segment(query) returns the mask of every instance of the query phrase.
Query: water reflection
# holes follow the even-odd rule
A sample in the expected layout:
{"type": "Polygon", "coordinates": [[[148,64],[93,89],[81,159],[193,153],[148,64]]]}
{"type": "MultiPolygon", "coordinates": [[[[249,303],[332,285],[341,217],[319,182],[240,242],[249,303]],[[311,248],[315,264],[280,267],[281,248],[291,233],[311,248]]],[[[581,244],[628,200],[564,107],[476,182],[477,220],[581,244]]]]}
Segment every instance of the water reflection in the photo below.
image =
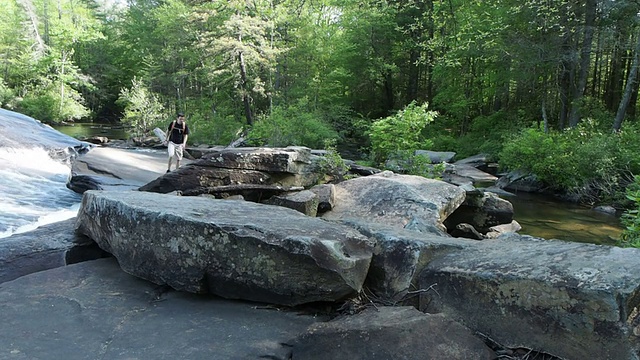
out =
{"type": "Polygon", "coordinates": [[[578,242],[613,245],[622,232],[622,225],[617,217],[574,204],[563,202],[553,198],[534,194],[519,193],[516,197],[503,197],[512,203],[514,208],[514,219],[521,224],[522,229],[519,233],[547,239],[557,239],[578,242]]]}
{"type": "Polygon", "coordinates": [[[121,125],[94,123],[72,123],[74,124],[62,125],[54,125],[53,128],[58,131],[64,134],[78,139],[82,139],[97,136],[103,136],[109,138],[110,140],[123,139],[128,139],[129,137],[126,129],[121,125]]]}

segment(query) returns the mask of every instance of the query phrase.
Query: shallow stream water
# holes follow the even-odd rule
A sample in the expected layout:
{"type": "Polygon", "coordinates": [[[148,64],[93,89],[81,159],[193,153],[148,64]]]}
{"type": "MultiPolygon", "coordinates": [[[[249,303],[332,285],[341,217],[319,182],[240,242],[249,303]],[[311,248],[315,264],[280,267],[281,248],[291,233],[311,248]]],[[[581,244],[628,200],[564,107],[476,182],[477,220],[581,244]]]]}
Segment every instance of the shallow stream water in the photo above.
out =
{"type": "Polygon", "coordinates": [[[127,129],[120,125],[96,123],[71,123],[73,124],[61,125],[57,125],[53,126],[54,129],[64,134],[78,139],[82,139],[97,136],[103,136],[108,138],[111,140],[128,139],[129,137],[127,129]]]}
{"type": "Polygon", "coordinates": [[[623,228],[618,217],[574,204],[565,202],[546,196],[536,194],[520,193],[515,196],[503,197],[514,205],[514,218],[523,227],[519,233],[547,239],[557,239],[578,242],[613,245],[620,236],[623,228]]]}

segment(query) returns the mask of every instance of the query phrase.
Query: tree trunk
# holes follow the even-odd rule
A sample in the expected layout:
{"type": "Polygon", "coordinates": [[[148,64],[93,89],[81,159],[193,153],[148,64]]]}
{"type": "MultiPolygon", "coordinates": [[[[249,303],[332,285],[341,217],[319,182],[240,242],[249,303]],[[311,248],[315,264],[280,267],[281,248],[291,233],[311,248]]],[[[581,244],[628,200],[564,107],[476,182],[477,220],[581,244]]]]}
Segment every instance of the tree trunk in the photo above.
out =
{"type": "Polygon", "coordinates": [[[384,110],[383,108],[385,114],[389,114],[393,110],[395,105],[395,101],[393,89],[393,76],[391,70],[386,70],[384,74],[384,110]]]}
{"type": "MultiPolygon", "coordinates": [[[[244,107],[245,116],[247,121],[247,125],[252,126],[253,124],[253,115],[251,109],[251,100],[247,83],[246,65],[242,51],[238,52],[238,58],[240,70],[241,84],[242,99],[244,107]]],[[[238,38],[241,43],[242,41],[242,36],[239,34],[238,38]]]]}
{"type": "MultiPolygon", "coordinates": [[[[61,56],[61,62],[59,79],[60,81],[60,103],[59,110],[61,116],[63,114],[64,106],[65,91],[64,84],[65,65],[66,57],[66,53],[63,49],[61,56]]],[[[60,119],[63,120],[68,120],[66,119],[60,119]]]]}
{"type": "Polygon", "coordinates": [[[605,98],[605,103],[608,109],[612,111],[615,110],[620,101],[620,90],[624,84],[623,73],[622,75],[624,52],[620,45],[625,42],[626,35],[621,33],[617,37],[614,49],[610,58],[608,76],[606,83],[605,98]]]}
{"type": "Polygon", "coordinates": [[[623,95],[618,108],[613,126],[613,131],[619,131],[621,127],[625,114],[631,98],[632,92],[635,86],[634,85],[637,79],[638,65],[640,58],[640,29],[637,35],[635,50],[634,48],[633,60],[627,79],[623,95]]]}
{"type": "Polygon", "coordinates": [[[574,90],[570,115],[569,124],[572,128],[576,126],[580,120],[579,107],[580,100],[583,98],[586,86],[590,61],[594,30],[595,28],[596,6],[596,0],[586,0],[585,17],[585,23],[584,34],[581,52],[577,85],[574,90]]]}
{"type": "Polygon", "coordinates": [[[629,104],[632,105],[627,107],[627,112],[626,112],[629,118],[629,119],[634,120],[636,119],[637,107],[636,105],[638,100],[638,93],[640,81],[640,71],[636,71],[636,76],[634,84],[632,91],[631,98],[629,104]]]}
{"type": "Polygon", "coordinates": [[[415,49],[411,49],[410,54],[408,67],[409,67],[408,75],[407,92],[407,96],[406,103],[410,103],[417,99],[418,91],[418,87],[419,67],[417,63],[419,56],[419,52],[415,49]]]}
{"type": "Polygon", "coordinates": [[[31,0],[18,0],[18,3],[22,6],[25,11],[29,21],[30,29],[29,27],[30,34],[33,39],[35,43],[36,55],[41,56],[45,54],[45,44],[39,33],[38,26],[39,22],[31,0]]]}

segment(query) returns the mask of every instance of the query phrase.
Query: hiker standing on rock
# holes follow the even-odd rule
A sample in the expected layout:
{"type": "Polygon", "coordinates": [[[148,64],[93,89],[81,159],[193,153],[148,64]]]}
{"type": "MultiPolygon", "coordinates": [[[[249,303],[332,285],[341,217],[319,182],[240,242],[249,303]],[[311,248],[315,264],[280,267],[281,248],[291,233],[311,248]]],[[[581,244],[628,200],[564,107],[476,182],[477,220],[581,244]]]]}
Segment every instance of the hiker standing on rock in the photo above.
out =
{"type": "Polygon", "coordinates": [[[166,135],[167,141],[169,159],[168,160],[168,166],[167,173],[170,172],[172,160],[175,155],[176,159],[176,165],[175,169],[177,170],[183,157],[183,153],[186,146],[189,133],[189,129],[186,123],[184,114],[180,112],[177,115],[177,119],[171,122],[168,127],[166,135]]]}

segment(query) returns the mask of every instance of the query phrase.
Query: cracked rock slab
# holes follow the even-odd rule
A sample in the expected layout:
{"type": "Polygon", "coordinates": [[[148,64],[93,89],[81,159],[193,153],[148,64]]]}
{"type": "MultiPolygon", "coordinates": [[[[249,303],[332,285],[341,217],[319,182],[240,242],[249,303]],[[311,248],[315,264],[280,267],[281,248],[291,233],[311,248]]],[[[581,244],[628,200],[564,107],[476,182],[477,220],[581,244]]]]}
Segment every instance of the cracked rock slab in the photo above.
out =
{"type": "Polygon", "coordinates": [[[287,305],[296,305],[320,301],[337,301],[360,291],[367,274],[373,251],[373,241],[350,227],[306,216],[292,209],[249,202],[219,200],[201,197],[186,197],[144,192],[87,191],[84,195],[77,219],[77,230],[96,241],[101,248],[115,256],[126,272],[161,285],[169,285],[175,289],[197,293],[209,293],[232,299],[241,299],[287,305]]]}

